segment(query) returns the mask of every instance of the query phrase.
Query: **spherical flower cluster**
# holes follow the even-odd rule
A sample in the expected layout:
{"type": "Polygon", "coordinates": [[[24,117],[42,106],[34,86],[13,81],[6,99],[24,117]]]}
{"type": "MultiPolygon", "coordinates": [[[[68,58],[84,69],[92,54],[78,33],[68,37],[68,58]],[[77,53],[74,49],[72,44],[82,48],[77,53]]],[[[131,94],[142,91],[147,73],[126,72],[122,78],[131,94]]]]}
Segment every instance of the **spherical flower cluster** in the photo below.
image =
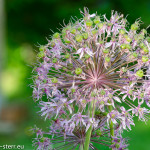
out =
{"type": "Polygon", "coordinates": [[[149,118],[150,96],[150,38],[147,33],[146,29],[140,29],[140,20],[137,20],[129,27],[126,18],[116,12],[112,11],[110,19],[106,19],[106,15],[89,14],[88,8],[84,8],[84,12],[81,12],[84,17],[78,20],[74,19],[70,21],[68,25],[64,25],[60,32],[54,33],[50,41],[49,39],[47,44],[39,47],[38,62],[34,70],[34,74],[33,78],[34,82],[33,89],[33,96],[35,100],[39,102],[41,116],[50,121],[50,129],[48,133],[43,132],[43,134],[51,135],[50,141],[45,138],[48,143],[54,145],[53,149],[61,149],[65,148],[70,149],[74,149],[79,146],[81,150],[97,149],[94,145],[94,143],[102,144],[110,147],[113,149],[126,149],[127,145],[121,135],[124,129],[127,130],[131,130],[131,126],[134,125],[133,117],[138,116],[139,120],[145,121],[149,118]],[[61,143],[62,141],[62,145],[57,145],[57,140],[61,143]],[[142,106],[143,104],[147,104],[147,108],[142,106]],[[44,99],[46,95],[46,101],[44,99]]]}

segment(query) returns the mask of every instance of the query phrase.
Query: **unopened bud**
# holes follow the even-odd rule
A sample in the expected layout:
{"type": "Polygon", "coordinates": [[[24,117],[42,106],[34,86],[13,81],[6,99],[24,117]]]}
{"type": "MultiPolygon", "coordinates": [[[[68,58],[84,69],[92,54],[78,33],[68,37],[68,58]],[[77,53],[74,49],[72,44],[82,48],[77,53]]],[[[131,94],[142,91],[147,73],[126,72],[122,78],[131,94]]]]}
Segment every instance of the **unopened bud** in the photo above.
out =
{"type": "Polygon", "coordinates": [[[51,79],[52,83],[57,83],[58,81],[56,77],[55,77],[51,79]]]}
{"type": "Polygon", "coordinates": [[[148,53],[149,51],[147,47],[144,47],[143,50],[145,53],[148,53]]]}
{"type": "Polygon", "coordinates": [[[93,24],[94,23],[90,20],[88,20],[85,22],[87,27],[91,27],[93,24]]]}
{"type": "Polygon", "coordinates": [[[137,22],[131,25],[131,30],[138,30],[139,26],[137,22]]]}
{"type": "Polygon", "coordinates": [[[70,55],[68,52],[65,56],[66,60],[67,59],[71,56],[70,55]]]}
{"type": "Polygon", "coordinates": [[[93,21],[96,25],[97,24],[100,22],[100,17],[98,16],[97,15],[93,21]]]}
{"type": "Polygon", "coordinates": [[[143,62],[147,62],[149,60],[147,56],[142,56],[142,60],[143,62]]]}
{"type": "Polygon", "coordinates": [[[77,33],[76,32],[76,29],[74,27],[73,30],[72,28],[70,32],[73,34],[77,33]]]}
{"type": "Polygon", "coordinates": [[[107,53],[105,54],[109,53],[109,50],[108,49],[104,49],[103,52],[103,53],[107,53]]]}
{"type": "Polygon", "coordinates": [[[53,58],[52,62],[55,63],[57,62],[57,58],[53,58]]]}
{"type": "Polygon", "coordinates": [[[40,58],[43,58],[45,55],[46,54],[42,51],[40,51],[37,56],[40,58]]]}
{"type": "Polygon", "coordinates": [[[99,30],[92,30],[92,34],[95,35],[98,31],[99,30]]]}
{"type": "Polygon", "coordinates": [[[54,32],[53,38],[57,38],[56,39],[60,37],[60,35],[57,31],[55,34],[54,32]]]}
{"type": "Polygon", "coordinates": [[[84,40],[85,38],[85,41],[88,37],[88,33],[86,32],[82,34],[84,40]]]}
{"type": "Polygon", "coordinates": [[[105,57],[105,61],[108,62],[110,62],[111,58],[109,57],[105,57]]]}
{"type": "Polygon", "coordinates": [[[119,33],[123,35],[124,33],[125,35],[125,30],[121,29],[120,29],[119,33]]]}
{"type": "Polygon", "coordinates": [[[98,23],[97,25],[99,29],[102,29],[104,25],[103,23],[98,23]]]}
{"type": "Polygon", "coordinates": [[[132,55],[136,58],[138,57],[138,54],[135,52],[134,51],[132,55]]]}
{"type": "Polygon", "coordinates": [[[42,46],[39,47],[39,51],[45,51],[46,47],[42,45],[42,46]]]}
{"type": "Polygon", "coordinates": [[[142,70],[138,70],[136,73],[136,74],[138,77],[142,78],[144,74],[142,70]]]}
{"type": "Polygon", "coordinates": [[[81,34],[79,34],[75,36],[76,41],[78,42],[82,42],[83,38],[81,34]]]}
{"type": "Polygon", "coordinates": [[[82,73],[82,69],[80,68],[76,68],[75,72],[78,76],[79,75],[82,73]]]}

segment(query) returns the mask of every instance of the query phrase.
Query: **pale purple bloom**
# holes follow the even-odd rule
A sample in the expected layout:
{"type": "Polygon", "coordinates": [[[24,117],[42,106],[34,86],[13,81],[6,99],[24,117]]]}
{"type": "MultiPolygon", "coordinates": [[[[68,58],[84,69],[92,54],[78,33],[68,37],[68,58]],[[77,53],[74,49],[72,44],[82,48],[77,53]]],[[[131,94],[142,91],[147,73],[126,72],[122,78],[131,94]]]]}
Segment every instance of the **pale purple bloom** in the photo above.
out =
{"type": "Polygon", "coordinates": [[[133,116],[138,116],[139,120],[146,121],[150,112],[146,107],[141,107],[146,103],[149,108],[150,106],[150,44],[148,40],[148,34],[143,30],[140,31],[140,21],[138,20],[128,28],[126,18],[116,12],[112,11],[110,19],[106,18],[106,15],[89,14],[89,10],[86,7],[82,13],[83,18],[77,20],[73,18],[68,25],[65,25],[60,33],[55,33],[45,46],[40,47],[40,52],[38,56],[38,62],[34,68],[33,83],[33,96],[35,101],[39,101],[40,113],[45,119],[49,119],[50,125],[48,132],[43,132],[38,129],[36,142],[35,142],[38,149],[46,149],[51,143],[56,146],[56,149],[60,149],[60,150],[68,144],[68,149],[74,145],[74,149],[84,144],[86,135],[91,132],[89,148],[95,150],[96,148],[93,143],[102,144],[101,137],[108,137],[104,145],[111,147],[115,150],[119,150],[126,149],[127,146],[122,137],[118,134],[122,134],[124,129],[127,130],[131,130],[131,125],[134,125],[133,116]],[[52,140],[55,137],[60,139],[62,145],[58,146],[52,140]],[[42,142],[38,139],[45,135],[49,135],[52,137],[51,142],[46,137],[42,142]]]}
{"type": "Polygon", "coordinates": [[[105,44],[105,48],[107,48],[111,47],[112,52],[114,52],[115,48],[117,48],[117,46],[119,46],[117,42],[112,40],[112,41],[109,42],[105,44]]]}
{"type": "Polygon", "coordinates": [[[67,108],[70,112],[71,113],[72,113],[72,109],[70,105],[74,100],[73,99],[68,101],[67,98],[63,98],[63,97],[58,100],[60,101],[57,101],[57,97],[53,99],[51,99],[51,102],[40,102],[42,115],[43,117],[44,115],[46,120],[47,118],[48,117],[53,114],[53,115],[57,115],[54,117],[57,117],[60,111],[64,109],[65,108],[67,108]]]}
{"type": "Polygon", "coordinates": [[[123,128],[126,129],[126,127],[130,129],[131,130],[130,124],[131,125],[135,125],[132,118],[133,118],[130,114],[130,110],[126,110],[123,106],[120,108],[122,112],[121,113],[121,119],[122,119],[121,123],[123,128]]]}
{"type": "Polygon", "coordinates": [[[117,137],[112,137],[113,140],[112,141],[113,144],[111,146],[112,149],[115,150],[128,150],[126,149],[128,145],[127,143],[126,145],[126,139],[122,138],[122,136],[115,136],[117,137]]]}
{"type": "Polygon", "coordinates": [[[150,118],[147,116],[150,112],[150,111],[144,107],[141,107],[140,103],[138,106],[139,107],[137,107],[132,110],[132,114],[134,115],[134,113],[137,117],[138,115],[139,120],[144,121],[146,121],[150,118]]]}
{"type": "Polygon", "coordinates": [[[125,89],[119,94],[123,94],[122,101],[125,101],[126,97],[128,97],[134,101],[136,98],[135,91],[134,93],[133,88],[131,84],[130,86],[122,87],[125,89]]]}
{"type": "Polygon", "coordinates": [[[91,128],[96,128],[98,126],[99,120],[97,120],[94,118],[89,118],[86,128],[86,132],[88,130],[91,125],[93,127],[91,128]]]}
{"type": "Polygon", "coordinates": [[[86,53],[91,56],[94,54],[88,47],[83,48],[85,47],[78,49],[76,54],[80,54],[80,60],[83,56],[85,52],[86,53]]]}
{"type": "Polygon", "coordinates": [[[33,142],[33,146],[37,147],[36,148],[36,150],[48,150],[52,149],[51,143],[49,138],[45,137],[47,138],[43,137],[41,139],[39,138],[35,138],[33,142]]]}
{"type": "Polygon", "coordinates": [[[111,111],[111,112],[107,114],[107,121],[109,125],[110,121],[111,121],[115,124],[117,124],[117,120],[120,119],[120,113],[118,111],[114,110],[111,111]]]}
{"type": "Polygon", "coordinates": [[[77,113],[79,114],[74,114],[71,119],[71,120],[75,122],[76,126],[79,124],[81,127],[82,125],[86,126],[87,115],[86,117],[86,115],[82,115],[82,113],[77,113]]]}

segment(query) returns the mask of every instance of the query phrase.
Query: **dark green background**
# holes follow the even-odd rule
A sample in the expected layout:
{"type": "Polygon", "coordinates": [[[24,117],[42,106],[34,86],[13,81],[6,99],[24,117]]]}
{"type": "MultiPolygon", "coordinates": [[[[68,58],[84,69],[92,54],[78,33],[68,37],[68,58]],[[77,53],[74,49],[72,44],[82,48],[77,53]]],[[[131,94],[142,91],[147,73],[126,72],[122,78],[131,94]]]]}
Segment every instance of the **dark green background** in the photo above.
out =
{"type": "MultiPolygon", "coordinates": [[[[106,16],[110,18],[111,10],[115,10],[127,16],[128,21],[132,24],[137,18],[141,18],[143,22],[141,26],[142,28],[146,28],[150,23],[150,1],[146,0],[136,1],[138,0],[5,0],[5,6],[5,49],[0,51],[5,54],[3,60],[3,69],[0,71],[1,75],[1,90],[3,98],[0,99],[4,103],[1,107],[2,109],[7,110],[13,113],[13,110],[10,110],[10,107],[25,108],[25,114],[20,117],[17,122],[14,123],[16,130],[8,134],[4,133],[0,133],[0,145],[7,144],[16,144],[25,145],[25,150],[33,149],[31,145],[33,136],[30,136],[26,129],[35,124],[40,127],[45,128],[48,123],[45,123],[43,119],[39,119],[39,114],[35,113],[39,110],[34,103],[32,99],[32,90],[28,85],[32,83],[31,76],[32,67],[35,62],[36,54],[38,51],[37,45],[46,43],[46,38],[49,38],[53,31],[58,31],[57,28],[61,28],[61,24],[63,24],[63,20],[67,24],[71,16],[81,17],[79,9],[83,10],[84,6],[89,7],[90,13],[94,13],[97,11],[98,14],[107,14],[106,16]]],[[[150,122],[146,124],[142,122],[138,122],[136,119],[136,126],[131,128],[134,130],[127,132],[125,132],[124,137],[129,137],[129,150],[150,150],[150,122]]],[[[5,117],[0,119],[2,122],[7,121],[11,121],[8,119],[4,119],[5,117]]],[[[149,34],[150,32],[149,28],[148,30],[149,34]]]]}

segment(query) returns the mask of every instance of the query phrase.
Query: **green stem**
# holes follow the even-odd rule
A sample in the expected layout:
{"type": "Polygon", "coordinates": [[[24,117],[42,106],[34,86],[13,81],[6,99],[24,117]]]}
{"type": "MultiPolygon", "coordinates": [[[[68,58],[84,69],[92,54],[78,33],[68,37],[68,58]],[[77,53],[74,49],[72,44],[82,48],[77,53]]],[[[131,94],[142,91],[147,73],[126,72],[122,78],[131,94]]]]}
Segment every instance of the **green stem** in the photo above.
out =
{"type": "Polygon", "coordinates": [[[83,144],[80,144],[80,146],[79,150],[83,150],[83,144]]]}
{"type": "Polygon", "coordinates": [[[114,136],[114,130],[113,123],[114,122],[110,121],[110,135],[113,136],[114,136]]]}
{"type": "MultiPolygon", "coordinates": [[[[110,126],[109,124],[110,128],[110,134],[112,138],[113,135],[114,137],[114,126],[112,121],[110,119],[110,126]]],[[[109,111],[111,112],[113,110],[111,104],[109,107],[109,111]]],[[[111,138],[111,143],[113,139],[111,138]]]]}
{"type": "MultiPolygon", "coordinates": [[[[91,138],[92,126],[90,126],[86,133],[84,146],[84,150],[89,150],[90,138],[91,138]]],[[[92,100],[90,105],[89,112],[89,116],[91,119],[94,115],[95,111],[95,100],[92,100]]]]}
{"type": "Polygon", "coordinates": [[[92,126],[91,125],[86,133],[85,141],[84,146],[84,150],[89,150],[90,139],[92,130],[92,126]]]}

